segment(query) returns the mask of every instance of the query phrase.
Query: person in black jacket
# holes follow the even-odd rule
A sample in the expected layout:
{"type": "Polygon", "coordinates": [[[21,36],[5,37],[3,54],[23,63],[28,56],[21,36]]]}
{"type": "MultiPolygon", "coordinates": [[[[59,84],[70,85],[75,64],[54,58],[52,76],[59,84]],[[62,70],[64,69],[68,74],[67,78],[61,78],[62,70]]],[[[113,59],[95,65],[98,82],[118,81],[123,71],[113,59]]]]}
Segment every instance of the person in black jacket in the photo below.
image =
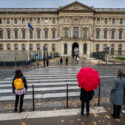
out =
{"type": "Polygon", "coordinates": [[[18,102],[20,97],[20,103],[19,112],[22,112],[23,110],[23,103],[24,95],[27,89],[27,84],[26,80],[21,71],[21,69],[20,71],[19,69],[15,71],[15,75],[13,79],[12,86],[13,93],[15,94],[15,105],[14,112],[17,112],[18,102]],[[16,89],[14,83],[14,82],[16,79],[20,79],[21,78],[24,84],[24,88],[20,89],[16,89]]]}
{"type": "Polygon", "coordinates": [[[86,102],[86,109],[87,115],[89,115],[90,101],[91,100],[92,100],[94,93],[93,89],[92,91],[86,91],[85,89],[81,88],[80,98],[81,102],[81,115],[84,116],[84,107],[86,102]]]}

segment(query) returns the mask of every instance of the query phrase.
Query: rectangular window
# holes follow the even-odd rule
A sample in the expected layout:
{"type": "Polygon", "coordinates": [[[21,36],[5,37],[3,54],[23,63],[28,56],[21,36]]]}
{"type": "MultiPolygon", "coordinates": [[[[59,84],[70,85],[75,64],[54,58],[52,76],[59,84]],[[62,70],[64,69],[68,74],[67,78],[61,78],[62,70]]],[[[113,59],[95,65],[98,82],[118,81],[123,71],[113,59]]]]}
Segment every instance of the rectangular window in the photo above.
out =
{"type": "Polygon", "coordinates": [[[87,36],[87,29],[85,29],[83,30],[84,34],[84,37],[86,40],[87,36]]]}
{"type": "Polygon", "coordinates": [[[11,19],[7,18],[7,24],[10,24],[10,20],[11,19]]]}
{"type": "Polygon", "coordinates": [[[53,18],[52,21],[53,24],[57,23],[55,22],[55,18],[53,18]]]}
{"type": "Polygon", "coordinates": [[[48,24],[48,18],[45,18],[45,24],[48,24]]]}
{"type": "Polygon", "coordinates": [[[104,39],[107,39],[107,30],[104,30],[104,39]]]}
{"type": "Polygon", "coordinates": [[[64,44],[64,54],[67,54],[67,44],[64,44]]]}
{"type": "Polygon", "coordinates": [[[37,30],[37,38],[40,39],[40,30],[37,30]]]}
{"type": "Polygon", "coordinates": [[[22,38],[25,39],[25,30],[22,30],[22,38]]]}
{"type": "Polygon", "coordinates": [[[37,18],[37,24],[40,24],[40,18],[37,18]]]}
{"type": "Polygon", "coordinates": [[[52,30],[52,38],[55,39],[56,33],[56,31],[54,30],[52,30]]]}
{"type": "Polygon", "coordinates": [[[122,39],[122,31],[119,31],[119,39],[122,39]]]}
{"type": "Polygon", "coordinates": [[[65,29],[65,38],[68,38],[68,29],[65,29]]]}
{"type": "Polygon", "coordinates": [[[106,17],[104,20],[105,25],[106,24],[108,24],[108,19],[106,17]]]}
{"type": "Polygon", "coordinates": [[[25,19],[23,18],[22,20],[22,24],[25,24],[25,19]]]}
{"type": "Polygon", "coordinates": [[[2,19],[0,17],[0,24],[2,24],[2,19]]]}
{"type": "Polygon", "coordinates": [[[99,45],[97,43],[96,48],[96,52],[99,52],[99,45]]]}
{"type": "Polygon", "coordinates": [[[14,20],[14,24],[17,24],[18,22],[16,17],[14,20]]]}
{"type": "Polygon", "coordinates": [[[96,39],[99,39],[100,35],[100,31],[98,29],[96,32],[96,39]]]}
{"type": "Polygon", "coordinates": [[[123,24],[123,19],[121,18],[120,20],[120,24],[123,24]]]}
{"type": "Polygon", "coordinates": [[[79,28],[78,27],[74,27],[73,30],[73,38],[78,39],[79,35],[79,28]]]}
{"type": "Polygon", "coordinates": [[[15,39],[18,39],[18,30],[15,30],[15,39]]]}
{"type": "Polygon", "coordinates": [[[112,30],[111,39],[115,39],[114,38],[115,31],[113,30],[112,30]]]}
{"type": "Polygon", "coordinates": [[[45,30],[45,39],[48,39],[48,30],[45,30]]]}
{"type": "Polygon", "coordinates": [[[10,39],[10,30],[8,30],[7,33],[7,38],[10,39]]]}
{"type": "Polygon", "coordinates": [[[3,32],[4,31],[0,30],[0,39],[3,39],[3,32]]]}
{"type": "Polygon", "coordinates": [[[34,31],[30,30],[30,39],[33,39],[33,32],[34,31]]]}
{"type": "Polygon", "coordinates": [[[115,24],[115,19],[113,18],[112,20],[112,24],[115,24]]]}

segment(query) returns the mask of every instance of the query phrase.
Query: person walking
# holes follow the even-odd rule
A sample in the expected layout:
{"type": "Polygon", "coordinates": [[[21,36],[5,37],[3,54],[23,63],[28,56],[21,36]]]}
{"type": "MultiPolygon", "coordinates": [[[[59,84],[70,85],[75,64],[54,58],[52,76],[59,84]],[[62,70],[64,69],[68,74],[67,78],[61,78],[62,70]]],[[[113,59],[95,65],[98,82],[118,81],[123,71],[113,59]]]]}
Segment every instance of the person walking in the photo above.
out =
{"type": "Polygon", "coordinates": [[[23,103],[24,95],[27,89],[27,84],[26,80],[21,71],[21,69],[20,71],[19,69],[15,71],[15,75],[13,79],[12,86],[13,93],[15,94],[15,105],[14,112],[17,112],[18,105],[19,99],[20,97],[20,103],[19,112],[22,112],[23,110],[23,103]]]}
{"type": "Polygon", "coordinates": [[[94,90],[90,91],[86,91],[85,89],[81,88],[80,96],[81,104],[81,115],[84,116],[84,108],[86,103],[86,111],[87,115],[89,115],[90,101],[90,99],[91,101],[94,95],[94,90]]]}
{"type": "Polygon", "coordinates": [[[48,68],[49,64],[49,59],[47,59],[46,61],[46,65],[48,68]]]}
{"type": "Polygon", "coordinates": [[[123,99],[125,90],[125,79],[123,77],[123,72],[120,70],[118,70],[117,77],[115,78],[113,86],[110,93],[110,101],[113,106],[113,114],[110,115],[114,118],[120,118],[121,107],[123,103],[123,99]]]}

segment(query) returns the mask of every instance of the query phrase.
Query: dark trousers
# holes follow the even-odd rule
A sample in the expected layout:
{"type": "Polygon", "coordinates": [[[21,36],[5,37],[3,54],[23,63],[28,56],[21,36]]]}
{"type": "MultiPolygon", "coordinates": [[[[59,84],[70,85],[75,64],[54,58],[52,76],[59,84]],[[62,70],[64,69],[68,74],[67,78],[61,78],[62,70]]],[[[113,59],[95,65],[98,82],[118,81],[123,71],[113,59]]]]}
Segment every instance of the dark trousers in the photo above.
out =
{"type": "Polygon", "coordinates": [[[85,104],[86,102],[86,111],[88,115],[89,113],[89,109],[90,105],[89,100],[85,101],[86,100],[81,100],[81,114],[84,114],[84,110],[85,104]]]}
{"type": "Polygon", "coordinates": [[[121,106],[115,105],[113,105],[113,114],[115,118],[120,118],[121,106]]]}
{"type": "Polygon", "coordinates": [[[20,97],[20,108],[19,106],[20,110],[21,110],[23,106],[23,104],[24,94],[22,95],[16,95],[15,98],[16,98],[15,101],[15,109],[17,109],[19,100],[20,97]]]}

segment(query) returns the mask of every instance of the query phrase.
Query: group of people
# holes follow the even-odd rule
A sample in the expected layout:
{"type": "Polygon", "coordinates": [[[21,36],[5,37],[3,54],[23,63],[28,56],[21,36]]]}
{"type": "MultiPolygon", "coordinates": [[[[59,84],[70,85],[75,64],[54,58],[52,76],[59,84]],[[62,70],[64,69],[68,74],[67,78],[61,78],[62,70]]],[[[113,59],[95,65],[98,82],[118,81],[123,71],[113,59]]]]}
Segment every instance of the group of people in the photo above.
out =
{"type": "MultiPolygon", "coordinates": [[[[123,104],[123,99],[125,102],[124,98],[125,100],[125,73],[123,73],[120,69],[117,74],[117,76],[114,81],[113,86],[111,90],[110,97],[110,101],[113,106],[113,114],[111,114],[113,118],[120,118],[121,107],[123,104]]],[[[26,93],[28,86],[27,88],[27,83],[25,78],[22,73],[21,70],[16,70],[15,73],[15,75],[13,79],[12,85],[13,93],[15,93],[15,105],[14,112],[17,112],[17,109],[19,100],[20,98],[20,103],[19,112],[22,112],[23,110],[23,104],[24,94],[26,93]]],[[[84,108],[86,103],[86,111],[87,115],[89,115],[90,103],[90,99],[91,101],[94,95],[94,91],[93,90],[91,91],[86,91],[85,89],[81,88],[80,96],[81,104],[81,115],[84,116],[84,108]]]]}
{"type": "MultiPolygon", "coordinates": [[[[125,106],[125,73],[123,73],[120,69],[117,74],[117,76],[114,81],[113,86],[110,93],[110,101],[113,106],[113,114],[112,112],[111,116],[116,119],[119,118],[120,118],[121,107],[123,104],[123,102],[125,106]]],[[[93,89],[92,91],[86,91],[85,89],[81,88],[80,98],[81,102],[81,115],[84,116],[84,106],[86,102],[86,114],[89,115],[90,99],[91,101],[94,94],[94,93],[93,89]]]]}
{"type": "MultiPolygon", "coordinates": [[[[60,60],[60,64],[63,64],[63,60],[61,56],[60,60]]],[[[68,65],[68,58],[66,58],[65,61],[66,65],[68,65]]]]}

